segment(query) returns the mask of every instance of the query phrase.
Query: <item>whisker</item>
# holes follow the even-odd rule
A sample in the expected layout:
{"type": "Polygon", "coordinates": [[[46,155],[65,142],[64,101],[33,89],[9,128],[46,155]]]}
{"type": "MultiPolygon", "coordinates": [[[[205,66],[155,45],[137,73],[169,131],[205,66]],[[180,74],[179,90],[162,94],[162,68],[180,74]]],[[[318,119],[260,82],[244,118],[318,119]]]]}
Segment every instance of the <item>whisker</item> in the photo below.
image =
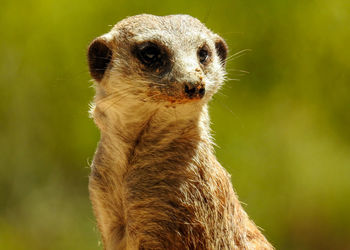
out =
{"type": "Polygon", "coordinates": [[[226,59],[227,62],[233,60],[234,60],[244,55],[248,52],[250,52],[253,50],[249,49],[244,49],[240,51],[235,53],[236,54],[234,54],[230,56],[226,59]]]}
{"type": "Polygon", "coordinates": [[[232,114],[234,118],[235,117],[239,122],[241,126],[241,128],[244,128],[245,127],[243,122],[238,115],[231,110],[227,105],[221,102],[220,102],[218,98],[214,98],[213,97],[214,101],[218,101],[220,105],[221,105],[232,114]]]}
{"type": "Polygon", "coordinates": [[[161,94],[163,93],[158,93],[151,96],[149,96],[147,97],[142,99],[143,102],[144,100],[144,102],[149,100],[157,96],[163,95],[161,94]]]}
{"type": "Polygon", "coordinates": [[[241,81],[241,79],[235,78],[227,78],[224,80],[229,81],[241,81]]]}
{"type": "Polygon", "coordinates": [[[123,94],[123,91],[126,92],[129,90],[135,88],[133,87],[129,87],[127,88],[120,90],[122,91],[117,91],[110,94],[97,101],[96,104],[100,104],[101,103],[109,100],[115,98],[113,97],[117,97],[119,95],[123,94]]]}
{"type": "Polygon", "coordinates": [[[119,98],[115,100],[108,106],[104,109],[104,111],[108,111],[113,105],[114,107],[114,104],[118,103],[120,100],[129,95],[129,93],[127,92],[125,93],[120,96],[119,97],[119,98]]]}

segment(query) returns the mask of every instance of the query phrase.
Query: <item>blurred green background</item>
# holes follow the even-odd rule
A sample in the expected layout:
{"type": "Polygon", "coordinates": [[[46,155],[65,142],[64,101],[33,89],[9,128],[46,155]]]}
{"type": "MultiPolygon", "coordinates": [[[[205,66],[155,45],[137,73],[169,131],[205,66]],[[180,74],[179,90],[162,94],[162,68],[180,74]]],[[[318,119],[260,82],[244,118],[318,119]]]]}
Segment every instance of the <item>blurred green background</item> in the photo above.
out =
{"type": "Polygon", "coordinates": [[[87,69],[86,50],[90,41],[109,30],[113,24],[127,16],[142,13],[161,15],[187,13],[200,19],[210,28],[224,37],[229,45],[231,54],[248,49],[241,57],[233,56],[227,66],[230,79],[210,104],[219,160],[231,173],[234,186],[252,219],[264,229],[264,234],[279,249],[350,249],[350,6],[349,0],[287,1],[278,0],[186,1],[150,1],[123,0],[119,1],[47,0],[2,0],[0,11],[0,230],[0,249],[12,250],[71,249],[101,249],[87,190],[89,167],[99,136],[97,129],[88,117],[88,105],[94,94],[87,69]]]}

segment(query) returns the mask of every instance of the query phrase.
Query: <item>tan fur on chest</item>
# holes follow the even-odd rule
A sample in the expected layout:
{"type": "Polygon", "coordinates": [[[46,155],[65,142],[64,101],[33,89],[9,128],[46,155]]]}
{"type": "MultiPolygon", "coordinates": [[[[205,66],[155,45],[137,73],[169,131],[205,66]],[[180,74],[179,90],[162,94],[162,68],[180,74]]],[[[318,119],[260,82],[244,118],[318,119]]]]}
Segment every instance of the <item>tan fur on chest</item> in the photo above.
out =
{"type": "Polygon", "coordinates": [[[128,18],[117,25],[112,31],[92,44],[89,51],[90,72],[97,82],[96,87],[97,92],[91,114],[102,135],[92,164],[89,186],[90,196],[105,249],[273,249],[243,210],[233,190],[229,175],[215,158],[210,134],[207,102],[220,86],[224,77],[224,54],[220,38],[200,24],[198,20],[185,16],[158,17],[147,15],[128,18]],[[190,43],[183,52],[176,44],[181,44],[181,40],[171,43],[171,35],[178,32],[192,36],[182,43],[190,43]],[[206,53],[211,56],[203,63],[202,58],[206,53]],[[140,36],[141,29],[147,32],[140,36]],[[104,66],[100,75],[99,67],[104,66]],[[148,59],[158,67],[148,63],[148,59]],[[102,54],[103,61],[98,61],[102,54]],[[192,25],[191,29],[185,26],[192,25]]]}

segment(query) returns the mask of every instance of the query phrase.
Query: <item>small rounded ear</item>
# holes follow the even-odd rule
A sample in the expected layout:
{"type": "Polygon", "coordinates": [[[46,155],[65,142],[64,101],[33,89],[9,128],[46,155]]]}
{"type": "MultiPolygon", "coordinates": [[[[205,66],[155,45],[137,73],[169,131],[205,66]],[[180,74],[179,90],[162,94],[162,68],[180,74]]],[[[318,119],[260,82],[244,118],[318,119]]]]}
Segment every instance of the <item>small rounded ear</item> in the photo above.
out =
{"type": "Polygon", "coordinates": [[[88,63],[91,76],[97,81],[101,81],[110,62],[112,57],[112,51],[109,47],[107,41],[101,37],[94,39],[94,41],[89,45],[88,52],[88,63]]]}
{"type": "Polygon", "coordinates": [[[215,47],[217,54],[219,57],[222,64],[224,65],[226,64],[226,60],[228,52],[228,47],[226,43],[221,37],[217,36],[215,40],[215,47]]]}

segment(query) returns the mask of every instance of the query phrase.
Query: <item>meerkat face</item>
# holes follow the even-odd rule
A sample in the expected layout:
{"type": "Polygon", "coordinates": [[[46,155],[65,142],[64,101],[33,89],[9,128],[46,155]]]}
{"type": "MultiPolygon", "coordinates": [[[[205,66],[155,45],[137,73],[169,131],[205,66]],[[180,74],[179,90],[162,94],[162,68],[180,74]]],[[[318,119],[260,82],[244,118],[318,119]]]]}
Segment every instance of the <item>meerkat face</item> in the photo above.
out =
{"type": "Polygon", "coordinates": [[[223,39],[206,28],[199,20],[187,15],[175,15],[162,17],[150,15],[139,15],[122,20],[108,33],[94,40],[89,47],[88,54],[90,73],[97,83],[97,88],[104,93],[120,93],[120,96],[128,96],[141,101],[161,104],[202,103],[206,103],[222,84],[225,74],[225,62],[227,54],[227,46],[223,39]]]}

